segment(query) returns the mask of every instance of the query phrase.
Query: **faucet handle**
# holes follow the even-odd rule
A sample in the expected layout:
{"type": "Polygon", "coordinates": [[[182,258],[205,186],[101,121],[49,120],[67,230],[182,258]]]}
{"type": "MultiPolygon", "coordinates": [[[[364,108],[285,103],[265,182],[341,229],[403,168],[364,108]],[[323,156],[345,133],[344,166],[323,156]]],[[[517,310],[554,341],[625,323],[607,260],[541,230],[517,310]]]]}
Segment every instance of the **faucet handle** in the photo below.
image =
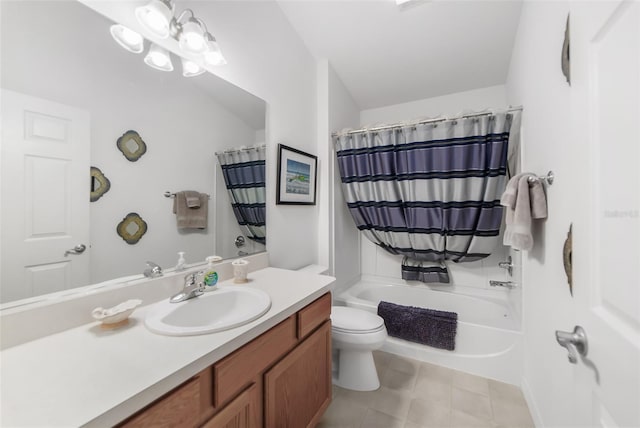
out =
{"type": "Polygon", "coordinates": [[[513,276],[513,271],[514,265],[511,256],[508,256],[507,260],[502,262],[499,262],[498,265],[499,267],[507,270],[509,276],[513,276]]]}
{"type": "Polygon", "coordinates": [[[155,263],[151,261],[147,261],[146,263],[148,267],[144,272],[144,276],[152,278],[162,276],[163,272],[161,267],[155,263]]]}

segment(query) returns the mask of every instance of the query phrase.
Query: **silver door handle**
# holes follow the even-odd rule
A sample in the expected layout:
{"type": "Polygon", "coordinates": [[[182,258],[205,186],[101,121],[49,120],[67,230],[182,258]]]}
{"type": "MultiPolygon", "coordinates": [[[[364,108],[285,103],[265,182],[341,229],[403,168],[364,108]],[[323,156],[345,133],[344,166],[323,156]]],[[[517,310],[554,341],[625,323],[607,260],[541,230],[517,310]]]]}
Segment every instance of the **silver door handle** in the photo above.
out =
{"type": "Polygon", "coordinates": [[[577,363],[577,355],[586,356],[588,351],[588,342],[586,333],[581,326],[575,326],[574,332],[556,331],[556,339],[559,344],[567,349],[568,353],[568,359],[570,363],[575,364],[577,363]]]}
{"type": "Polygon", "coordinates": [[[65,251],[64,256],[66,257],[70,254],[81,254],[86,250],[86,246],[83,244],[78,244],[73,248],[65,251]]]}

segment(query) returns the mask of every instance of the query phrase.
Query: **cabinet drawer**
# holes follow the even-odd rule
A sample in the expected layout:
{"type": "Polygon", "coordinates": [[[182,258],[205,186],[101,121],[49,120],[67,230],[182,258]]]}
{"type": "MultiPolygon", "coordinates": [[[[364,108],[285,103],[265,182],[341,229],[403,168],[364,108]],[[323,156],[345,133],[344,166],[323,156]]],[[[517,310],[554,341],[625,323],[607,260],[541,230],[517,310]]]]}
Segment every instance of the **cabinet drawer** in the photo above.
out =
{"type": "Polygon", "coordinates": [[[297,324],[298,338],[300,339],[306,336],[328,319],[329,319],[331,311],[331,294],[327,293],[310,304],[298,312],[297,317],[297,324]]]}
{"type": "Polygon", "coordinates": [[[295,314],[214,365],[214,406],[217,408],[231,398],[248,385],[260,374],[293,348],[296,343],[296,325],[295,314]]]}
{"type": "Polygon", "coordinates": [[[200,394],[201,388],[199,376],[190,380],[183,384],[152,404],[147,408],[123,423],[120,427],[132,428],[153,427],[196,427],[199,423],[200,413],[201,409],[200,394]]]}

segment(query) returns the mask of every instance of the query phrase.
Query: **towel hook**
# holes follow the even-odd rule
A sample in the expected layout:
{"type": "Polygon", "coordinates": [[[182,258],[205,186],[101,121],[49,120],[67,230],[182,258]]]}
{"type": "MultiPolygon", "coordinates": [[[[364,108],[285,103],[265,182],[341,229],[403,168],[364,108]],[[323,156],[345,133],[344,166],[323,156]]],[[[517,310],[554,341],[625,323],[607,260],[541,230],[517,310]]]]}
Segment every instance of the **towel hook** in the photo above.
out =
{"type": "Polygon", "coordinates": [[[535,177],[531,176],[528,179],[529,183],[531,184],[536,182],[541,181],[549,185],[552,185],[554,181],[555,176],[553,172],[554,171],[549,171],[546,176],[539,176],[535,177]]]}

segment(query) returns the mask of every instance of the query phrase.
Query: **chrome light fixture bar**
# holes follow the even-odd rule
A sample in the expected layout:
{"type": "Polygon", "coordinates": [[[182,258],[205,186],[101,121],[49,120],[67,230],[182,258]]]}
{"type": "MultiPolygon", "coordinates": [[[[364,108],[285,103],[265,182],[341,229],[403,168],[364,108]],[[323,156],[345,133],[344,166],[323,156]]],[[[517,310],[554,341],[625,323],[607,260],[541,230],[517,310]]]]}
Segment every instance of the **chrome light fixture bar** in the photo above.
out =
{"type": "MultiPolygon", "coordinates": [[[[191,9],[185,9],[178,16],[174,16],[175,6],[171,0],[151,0],[145,5],[135,8],[136,19],[145,30],[159,38],[164,39],[171,37],[178,42],[179,48],[191,57],[196,56],[209,66],[219,66],[227,63],[214,36],[208,30],[206,25],[201,19],[197,18],[191,9]]],[[[133,53],[141,53],[144,49],[144,39],[140,34],[120,24],[112,25],[110,30],[113,37],[120,46],[133,53]]],[[[153,68],[164,71],[173,71],[170,53],[156,44],[152,43],[145,58],[145,63],[153,68]]],[[[181,59],[184,77],[197,76],[207,71],[195,61],[190,59],[181,59]]]]}

